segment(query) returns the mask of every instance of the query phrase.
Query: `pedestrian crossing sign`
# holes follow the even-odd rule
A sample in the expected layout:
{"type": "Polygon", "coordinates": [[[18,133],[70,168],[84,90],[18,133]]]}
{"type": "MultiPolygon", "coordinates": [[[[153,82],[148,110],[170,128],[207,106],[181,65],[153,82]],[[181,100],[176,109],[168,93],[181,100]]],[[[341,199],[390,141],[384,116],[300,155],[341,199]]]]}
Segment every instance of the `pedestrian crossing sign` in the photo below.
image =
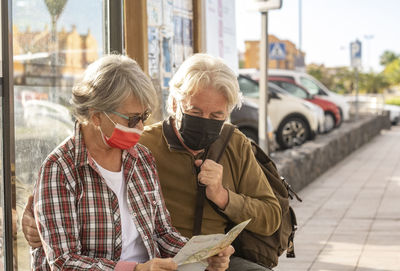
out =
{"type": "Polygon", "coordinates": [[[276,60],[282,60],[286,59],[286,48],[285,43],[278,42],[274,42],[269,44],[269,59],[276,60]]]}

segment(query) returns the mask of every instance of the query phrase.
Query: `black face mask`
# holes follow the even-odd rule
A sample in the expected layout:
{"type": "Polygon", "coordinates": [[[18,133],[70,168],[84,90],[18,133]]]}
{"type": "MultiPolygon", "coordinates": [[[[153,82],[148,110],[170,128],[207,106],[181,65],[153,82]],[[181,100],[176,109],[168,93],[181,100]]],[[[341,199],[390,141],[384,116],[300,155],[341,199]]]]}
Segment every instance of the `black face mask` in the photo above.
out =
{"type": "Polygon", "coordinates": [[[221,131],[221,129],[224,123],[224,120],[219,120],[209,119],[193,116],[183,113],[181,124],[179,131],[182,137],[184,144],[188,147],[193,150],[200,150],[210,146],[218,137],[221,131]]]}

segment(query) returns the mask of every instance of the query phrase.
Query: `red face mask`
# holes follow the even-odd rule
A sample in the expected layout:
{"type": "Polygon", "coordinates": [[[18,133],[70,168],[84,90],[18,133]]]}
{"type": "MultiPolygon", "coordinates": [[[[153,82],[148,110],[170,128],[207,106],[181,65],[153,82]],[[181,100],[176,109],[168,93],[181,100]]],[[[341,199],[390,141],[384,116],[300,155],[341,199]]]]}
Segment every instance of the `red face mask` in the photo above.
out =
{"type": "Polygon", "coordinates": [[[115,126],[115,127],[112,134],[109,138],[103,134],[103,133],[100,127],[100,130],[104,143],[109,146],[114,148],[123,149],[128,149],[134,147],[138,142],[142,133],[142,131],[138,129],[134,128],[129,128],[119,124],[112,121],[110,117],[105,113],[105,114],[115,126]]]}

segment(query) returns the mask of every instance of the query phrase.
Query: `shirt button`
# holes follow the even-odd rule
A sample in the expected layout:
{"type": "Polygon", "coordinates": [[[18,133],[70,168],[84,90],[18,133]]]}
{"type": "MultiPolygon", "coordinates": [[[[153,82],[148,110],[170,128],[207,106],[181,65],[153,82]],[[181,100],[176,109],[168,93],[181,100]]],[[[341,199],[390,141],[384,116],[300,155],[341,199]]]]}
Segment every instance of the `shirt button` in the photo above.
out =
{"type": "Polygon", "coordinates": [[[144,239],[147,240],[148,240],[148,236],[144,236],[144,239]]]}
{"type": "Polygon", "coordinates": [[[136,217],[138,215],[135,213],[133,213],[133,216],[136,217]]]}

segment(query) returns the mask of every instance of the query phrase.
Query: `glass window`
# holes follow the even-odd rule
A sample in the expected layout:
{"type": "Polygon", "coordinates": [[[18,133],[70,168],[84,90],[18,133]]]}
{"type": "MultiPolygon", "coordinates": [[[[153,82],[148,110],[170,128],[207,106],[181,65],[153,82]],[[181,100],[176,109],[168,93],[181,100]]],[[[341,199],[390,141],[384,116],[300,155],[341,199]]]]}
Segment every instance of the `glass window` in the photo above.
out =
{"type": "Polygon", "coordinates": [[[319,88],[314,82],[309,79],[303,77],[302,76],[300,80],[302,85],[313,95],[317,95],[319,90],[319,88]]]}
{"type": "Polygon", "coordinates": [[[254,98],[258,98],[259,96],[259,88],[258,83],[254,81],[244,77],[240,77],[238,78],[239,86],[241,91],[245,97],[254,98]]]}
{"type": "Polygon", "coordinates": [[[289,93],[295,96],[303,99],[307,99],[308,97],[308,93],[301,88],[293,84],[287,82],[281,81],[272,81],[276,84],[285,90],[289,93]]]}
{"type": "MultiPolygon", "coordinates": [[[[33,185],[37,178],[40,165],[47,155],[68,136],[72,134],[74,126],[74,120],[70,112],[70,100],[72,87],[83,74],[86,67],[104,54],[103,45],[106,39],[106,35],[104,15],[105,0],[13,0],[13,29],[15,116],[16,190],[16,202],[18,218],[20,222],[27,199],[32,192],[33,185]]],[[[17,257],[16,263],[18,270],[30,270],[30,259],[29,248],[19,225],[17,235],[17,257]]]]}
{"type": "Polygon", "coordinates": [[[316,83],[309,79],[304,77],[301,77],[300,79],[302,86],[306,88],[311,95],[319,95],[320,93],[320,88],[316,83]]]}

